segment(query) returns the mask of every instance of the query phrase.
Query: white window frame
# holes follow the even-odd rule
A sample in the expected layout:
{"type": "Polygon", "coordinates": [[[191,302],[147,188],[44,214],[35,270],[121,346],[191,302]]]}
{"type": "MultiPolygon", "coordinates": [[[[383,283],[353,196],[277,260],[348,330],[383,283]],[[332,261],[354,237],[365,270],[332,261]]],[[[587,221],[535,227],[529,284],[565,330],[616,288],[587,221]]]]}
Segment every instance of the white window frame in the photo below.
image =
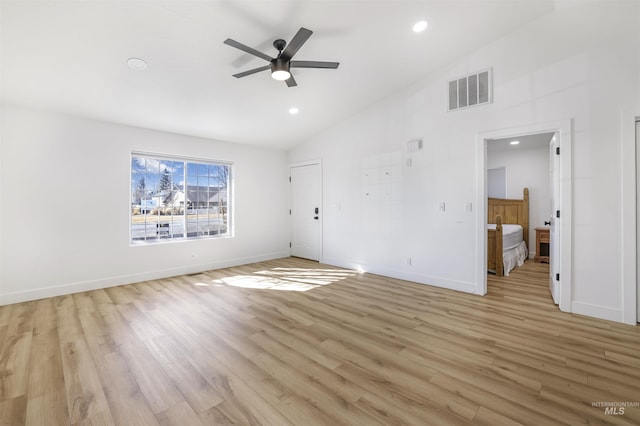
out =
{"type": "MultiPolygon", "coordinates": [[[[186,241],[198,239],[211,239],[230,238],[234,236],[233,215],[234,210],[233,191],[233,181],[234,163],[230,161],[198,157],[193,157],[137,151],[131,151],[129,158],[129,244],[133,246],[165,243],[170,242],[186,241]],[[171,224],[175,224],[178,229],[182,228],[182,235],[176,236],[174,231],[169,231],[169,226],[159,226],[170,222],[161,220],[162,215],[157,214],[156,227],[149,229],[148,223],[153,224],[153,220],[147,222],[147,213],[144,220],[145,225],[143,238],[139,237],[141,231],[137,229],[134,236],[134,210],[136,206],[133,193],[134,175],[134,158],[142,158],[154,160],[161,162],[183,162],[183,187],[184,201],[182,205],[183,214],[171,214],[171,224]],[[188,219],[188,207],[187,195],[189,190],[188,179],[188,164],[193,164],[225,166],[228,172],[226,180],[226,203],[224,207],[226,215],[226,232],[214,234],[210,233],[205,234],[189,232],[190,226],[188,219]],[[183,223],[179,223],[181,217],[183,223]]],[[[198,214],[196,208],[196,224],[198,219],[198,214]]],[[[210,206],[206,206],[208,211],[210,206]]]]}

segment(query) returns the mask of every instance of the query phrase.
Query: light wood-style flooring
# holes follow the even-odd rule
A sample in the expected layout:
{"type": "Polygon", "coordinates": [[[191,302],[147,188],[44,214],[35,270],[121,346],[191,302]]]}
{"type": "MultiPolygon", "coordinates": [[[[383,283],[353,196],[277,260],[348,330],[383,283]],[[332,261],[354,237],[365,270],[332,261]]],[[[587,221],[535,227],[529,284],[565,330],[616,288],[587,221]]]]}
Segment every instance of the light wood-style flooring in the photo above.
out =
{"type": "Polygon", "coordinates": [[[331,425],[527,424],[531,425],[578,424],[640,424],[640,407],[626,407],[623,414],[605,413],[605,407],[593,407],[593,402],[640,402],[640,328],[560,312],[551,302],[546,281],[549,266],[528,262],[504,278],[490,277],[488,296],[482,297],[323,265],[299,259],[290,258],[192,275],[146,282],[0,307],[0,425],[198,425],[202,424],[331,425]]]}

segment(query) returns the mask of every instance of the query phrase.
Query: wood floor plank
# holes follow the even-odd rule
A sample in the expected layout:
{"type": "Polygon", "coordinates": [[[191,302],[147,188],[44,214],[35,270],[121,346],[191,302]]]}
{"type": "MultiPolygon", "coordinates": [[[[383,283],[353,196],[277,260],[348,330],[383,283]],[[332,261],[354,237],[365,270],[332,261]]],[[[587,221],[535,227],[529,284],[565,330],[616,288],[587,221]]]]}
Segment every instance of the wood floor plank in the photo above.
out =
{"type": "MultiPolygon", "coordinates": [[[[18,306],[19,308],[19,304],[15,304],[11,305],[6,305],[0,306],[0,327],[7,326],[10,322],[11,315],[14,308],[14,307],[18,306]]],[[[2,340],[0,340],[1,344],[2,340]]]]}
{"type": "Polygon", "coordinates": [[[27,404],[24,423],[20,420],[14,418],[13,422],[7,424],[18,425],[23,424],[35,426],[44,425],[66,425],[70,424],[66,394],[63,389],[61,392],[48,392],[36,397],[29,397],[27,404]]]}
{"type": "Polygon", "coordinates": [[[29,376],[29,358],[31,347],[33,330],[34,302],[27,302],[29,303],[19,304],[12,309],[7,311],[10,313],[9,320],[0,352],[0,401],[13,400],[21,396],[26,395],[27,391],[29,376]]]}
{"type": "Polygon", "coordinates": [[[488,294],[483,297],[325,265],[297,258],[287,258],[0,307],[0,424],[139,425],[229,424],[256,425],[399,425],[640,424],[640,328],[561,312],[552,302],[548,288],[548,265],[527,262],[506,277],[488,276],[488,294]],[[623,415],[614,415],[596,402],[629,403],[623,415]]]}
{"type": "Polygon", "coordinates": [[[78,314],[78,318],[88,345],[91,351],[94,362],[99,368],[105,357],[118,352],[118,347],[111,333],[102,317],[98,311],[91,293],[80,293],[73,295],[78,314]]]}
{"type": "MultiPolygon", "coordinates": [[[[449,411],[463,419],[471,420],[479,407],[471,400],[461,398],[453,392],[438,388],[429,382],[434,373],[426,368],[421,368],[416,364],[412,364],[416,367],[409,372],[402,368],[402,360],[395,365],[379,361],[372,363],[368,361],[366,353],[361,351],[355,346],[346,346],[344,342],[326,341],[325,346],[342,353],[347,362],[335,370],[342,375],[345,368],[352,364],[366,371],[373,376],[372,381],[384,383],[386,388],[395,393],[401,393],[418,402],[425,403],[429,402],[445,411],[449,411]]],[[[347,377],[351,380],[355,380],[353,375],[347,377]]]]}
{"type": "MultiPolygon", "coordinates": [[[[285,330],[275,327],[264,326],[258,331],[269,336],[273,339],[294,350],[310,360],[327,368],[333,370],[341,364],[342,360],[325,351],[317,344],[312,343],[299,337],[297,333],[304,333],[304,331],[294,330],[285,330]]],[[[308,327],[302,327],[303,329],[308,327]]]]}
{"type": "Polygon", "coordinates": [[[194,365],[224,399],[222,403],[204,413],[200,413],[201,417],[206,419],[217,418],[221,415],[237,424],[299,424],[304,418],[304,411],[290,405],[292,401],[296,399],[291,390],[271,377],[265,372],[261,370],[251,361],[243,357],[230,347],[225,346],[224,342],[213,338],[206,339],[207,343],[182,354],[194,365]]]}
{"type": "Polygon", "coordinates": [[[108,405],[96,367],[93,360],[83,331],[80,323],[72,296],[62,296],[55,299],[59,340],[70,421],[74,424],[97,420],[113,423],[108,405]]]}
{"type": "MultiPolygon", "coordinates": [[[[158,423],[147,401],[129,369],[117,346],[112,338],[108,327],[99,312],[90,293],[80,293],[73,296],[78,310],[78,316],[99,375],[102,382],[106,398],[109,405],[111,414],[116,424],[124,424],[129,423],[134,424],[157,425],[158,423]]],[[[108,304],[105,298],[102,304],[108,304]]]]}
{"type": "Polygon", "coordinates": [[[183,401],[184,397],[176,386],[168,376],[160,364],[156,362],[146,348],[135,345],[122,344],[119,349],[136,381],[154,413],[159,413],[183,401]]]}
{"type": "MultiPolygon", "coordinates": [[[[186,425],[195,426],[204,425],[200,417],[195,413],[190,404],[185,401],[183,401],[174,406],[169,408],[158,414],[159,424],[168,426],[173,425],[186,425]]],[[[207,423],[208,424],[225,424],[220,417],[216,417],[215,422],[207,423]]]]}
{"type": "Polygon", "coordinates": [[[156,359],[162,356],[163,360],[159,365],[176,386],[194,412],[199,413],[206,411],[223,402],[225,400],[193,366],[175,350],[173,342],[161,337],[155,338],[155,345],[146,348],[154,348],[148,352],[156,359]],[[167,354],[171,354],[171,358],[166,357],[167,354]]]}
{"type": "Polygon", "coordinates": [[[5,338],[7,334],[9,326],[5,324],[5,325],[0,326],[0,345],[3,345],[1,347],[5,346],[4,345],[5,338]]]}
{"type": "MultiPolygon", "coordinates": [[[[468,424],[469,420],[456,414],[457,408],[455,402],[449,407],[444,407],[436,402],[430,401],[428,397],[416,392],[386,378],[382,378],[378,375],[354,363],[346,362],[335,370],[370,391],[357,401],[356,405],[360,407],[366,407],[387,424],[468,424]]],[[[468,418],[473,416],[471,412],[462,407],[468,418]]]]}
{"type": "Polygon", "coordinates": [[[66,396],[66,392],[58,334],[56,312],[53,299],[43,299],[35,302],[35,307],[37,314],[34,319],[34,328],[30,355],[28,397],[26,418],[27,424],[43,424],[49,422],[53,424],[69,424],[69,414],[66,396]],[[43,412],[47,415],[42,417],[43,412]]]}
{"type": "Polygon", "coordinates": [[[31,349],[32,335],[31,331],[19,334],[7,336],[0,352],[0,401],[10,400],[22,396],[26,396],[28,386],[29,374],[29,356],[31,349]]]}
{"type": "MultiPolygon", "coordinates": [[[[200,413],[200,417],[208,419],[220,417],[218,412],[239,424],[292,424],[282,412],[288,412],[288,406],[281,402],[291,397],[288,391],[269,378],[268,374],[260,370],[250,361],[207,330],[196,331],[192,330],[188,331],[179,325],[179,318],[170,312],[146,312],[173,338],[174,350],[178,356],[186,358],[208,381],[218,393],[224,396],[224,402],[204,413],[200,413]]],[[[152,347],[156,343],[156,339],[149,339],[144,342],[159,362],[170,363],[175,355],[152,347]]]]}
{"type": "Polygon", "coordinates": [[[124,424],[157,425],[158,422],[149,404],[130,371],[127,363],[121,355],[117,353],[105,355],[100,376],[104,384],[104,389],[112,415],[116,424],[124,424]]]}
{"type": "Polygon", "coordinates": [[[308,388],[312,386],[316,387],[319,393],[324,395],[328,411],[332,412],[331,406],[337,406],[343,414],[350,413],[351,418],[347,419],[347,423],[367,423],[374,420],[354,408],[353,403],[364,395],[366,391],[341,375],[316,363],[297,353],[293,348],[289,348],[272,339],[263,333],[257,333],[249,338],[254,340],[271,355],[282,361],[287,366],[288,370],[295,370],[301,373],[304,382],[310,382],[304,387],[308,388]]]}
{"type": "Polygon", "coordinates": [[[22,395],[17,397],[6,399],[0,402],[0,425],[18,425],[25,424],[25,422],[27,399],[26,395],[22,395]]]}
{"type": "Polygon", "coordinates": [[[466,376],[454,377],[444,373],[437,373],[430,381],[434,384],[443,389],[454,391],[463,397],[472,401],[479,405],[479,409],[475,412],[474,421],[478,416],[482,407],[491,407],[492,411],[502,417],[509,418],[512,422],[517,420],[526,424],[536,424],[545,425],[562,424],[562,421],[556,419],[544,412],[538,412],[534,407],[530,407],[527,400],[522,397],[524,392],[517,389],[507,389],[509,395],[513,395],[513,398],[505,398],[504,396],[494,393],[499,385],[486,380],[473,381],[475,380],[465,380],[466,376]]]}
{"type": "Polygon", "coordinates": [[[117,305],[113,302],[112,295],[117,299],[125,300],[128,304],[129,299],[124,295],[122,290],[115,292],[108,288],[106,292],[96,291],[96,295],[107,295],[100,298],[101,302],[96,307],[102,317],[106,328],[113,339],[118,345],[118,353],[122,355],[137,385],[154,413],[159,413],[185,400],[173,382],[168,378],[162,368],[152,357],[121,314],[117,305]]]}
{"type": "Polygon", "coordinates": [[[481,425],[494,426],[494,425],[513,426],[518,426],[523,424],[512,419],[504,416],[491,410],[481,406],[478,411],[474,419],[474,423],[481,425]]]}

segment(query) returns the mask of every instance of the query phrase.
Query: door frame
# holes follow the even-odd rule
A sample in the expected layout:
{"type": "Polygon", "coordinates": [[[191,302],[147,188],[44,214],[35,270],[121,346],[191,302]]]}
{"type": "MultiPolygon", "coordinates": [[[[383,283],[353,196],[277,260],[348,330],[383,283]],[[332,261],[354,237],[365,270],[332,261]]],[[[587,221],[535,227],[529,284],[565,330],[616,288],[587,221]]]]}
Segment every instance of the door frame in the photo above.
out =
{"type": "MultiPolygon", "coordinates": [[[[310,160],[294,162],[289,164],[288,174],[289,178],[289,200],[290,222],[289,231],[290,235],[289,240],[292,241],[292,225],[293,227],[291,212],[292,206],[291,175],[291,169],[298,167],[317,165],[319,166],[320,182],[320,192],[319,197],[320,201],[319,240],[319,263],[323,263],[323,226],[324,222],[323,187],[323,174],[322,159],[316,159],[314,160],[310,160]]],[[[290,256],[291,254],[291,244],[290,246],[290,256]]]]}
{"type": "Polygon", "coordinates": [[[477,134],[476,153],[476,228],[477,232],[476,243],[476,251],[477,255],[476,271],[477,293],[483,295],[487,294],[487,233],[486,228],[487,216],[487,140],[522,136],[543,133],[556,133],[561,154],[559,171],[560,189],[560,198],[558,202],[558,207],[561,212],[560,223],[560,232],[558,238],[560,246],[560,258],[558,264],[558,270],[560,274],[560,294],[559,307],[562,311],[571,312],[572,289],[572,163],[572,119],[538,123],[521,126],[495,130],[482,131],[477,134]]]}
{"type": "Polygon", "coordinates": [[[637,178],[640,173],[640,166],[637,159],[636,144],[636,122],[640,117],[640,110],[626,109],[621,112],[622,159],[621,181],[622,191],[622,229],[626,231],[622,233],[622,242],[621,246],[622,258],[622,290],[621,294],[622,322],[633,325],[640,321],[638,314],[637,282],[638,250],[637,220],[639,212],[637,206],[637,178]]]}

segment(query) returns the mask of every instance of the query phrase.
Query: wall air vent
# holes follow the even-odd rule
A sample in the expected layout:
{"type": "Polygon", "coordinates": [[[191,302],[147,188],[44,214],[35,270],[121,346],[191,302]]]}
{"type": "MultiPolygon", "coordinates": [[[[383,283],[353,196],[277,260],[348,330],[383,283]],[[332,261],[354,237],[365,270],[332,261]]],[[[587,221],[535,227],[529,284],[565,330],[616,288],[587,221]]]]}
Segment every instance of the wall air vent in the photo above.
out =
{"type": "Polygon", "coordinates": [[[448,110],[450,111],[485,104],[492,102],[492,72],[490,68],[473,74],[455,79],[448,82],[448,110]]]}

